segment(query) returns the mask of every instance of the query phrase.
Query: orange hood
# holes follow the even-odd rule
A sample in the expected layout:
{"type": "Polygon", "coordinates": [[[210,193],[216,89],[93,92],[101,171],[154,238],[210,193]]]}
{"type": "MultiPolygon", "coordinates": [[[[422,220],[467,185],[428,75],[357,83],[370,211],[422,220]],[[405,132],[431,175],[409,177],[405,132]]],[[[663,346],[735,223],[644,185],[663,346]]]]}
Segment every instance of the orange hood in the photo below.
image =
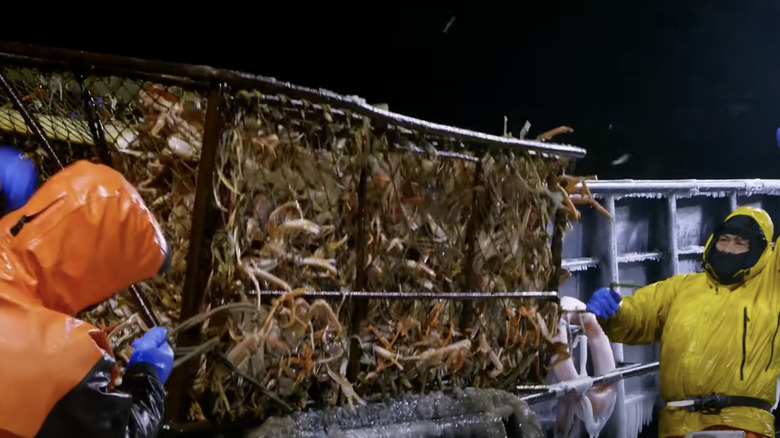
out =
{"type": "Polygon", "coordinates": [[[104,300],[133,284],[156,275],[165,261],[168,247],[157,222],[137,192],[120,173],[106,166],[79,161],[51,177],[23,207],[0,219],[0,294],[13,294],[15,299],[30,302],[37,302],[49,309],[68,314],[73,314],[104,300]]]}

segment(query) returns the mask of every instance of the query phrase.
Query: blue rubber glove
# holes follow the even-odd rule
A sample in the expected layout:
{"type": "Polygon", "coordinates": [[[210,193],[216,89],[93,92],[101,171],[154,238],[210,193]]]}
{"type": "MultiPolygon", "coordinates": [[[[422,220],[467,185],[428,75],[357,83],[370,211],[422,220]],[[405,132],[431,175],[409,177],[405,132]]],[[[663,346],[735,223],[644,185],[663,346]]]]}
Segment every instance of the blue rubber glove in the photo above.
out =
{"type": "Polygon", "coordinates": [[[778,148],[780,148],[780,128],[778,128],[776,132],[776,137],[778,148]]]}
{"type": "Polygon", "coordinates": [[[132,345],[134,351],[128,363],[128,368],[132,363],[145,362],[153,365],[157,372],[157,374],[163,384],[166,382],[173,368],[174,356],[173,350],[167,341],[167,329],[158,326],[153,328],[147,332],[141,337],[135,340],[132,345]]]}
{"type": "Polygon", "coordinates": [[[609,288],[604,287],[595,291],[586,306],[587,310],[600,318],[605,319],[612,317],[619,310],[619,304],[622,298],[620,294],[609,288]]]}
{"type": "Polygon", "coordinates": [[[9,146],[0,145],[0,191],[4,200],[4,207],[5,213],[15,210],[21,207],[28,201],[35,191],[38,180],[38,176],[35,164],[32,160],[28,158],[20,151],[9,146]]]}

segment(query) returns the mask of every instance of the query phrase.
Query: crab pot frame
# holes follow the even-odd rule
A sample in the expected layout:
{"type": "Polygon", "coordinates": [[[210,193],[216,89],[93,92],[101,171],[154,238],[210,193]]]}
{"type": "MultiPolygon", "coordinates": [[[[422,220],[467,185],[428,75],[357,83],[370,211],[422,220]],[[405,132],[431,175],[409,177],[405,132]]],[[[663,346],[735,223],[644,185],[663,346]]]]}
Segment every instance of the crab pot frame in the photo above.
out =
{"type": "MultiPolygon", "coordinates": [[[[561,241],[566,224],[578,218],[569,195],[592,203],[583,181],[562,174],[569,161],[582,157],[586,151],[573,146],[483,134],[406,117],[370,105],[360,99],[302,87],[264,77],[209,68],[0,42],[0,83],[9,103],[0,108],[0,132],[35,157],[45,177],[76,159],[87,159],[113,166],[129,177],[173,238],[175,274],[131,287],[132,315],[117,300],[104,305],[101,316],[90,319],[118,342],[136,336],[129,324],[172,326],[178,365],[169,383],[168,418],[179,421],[193,417],[187,394],[204,372],[204,356],[212,356],[231,374],[248,381],[254,378],[234,365],[243,351],[216,352],[221,339],[238,335],[233,329],[210,331],[220,320],[249,325],[249,303],[277,295],[272,304],[253,304],[258,331],[268,340],[273,326],[258,316],[276,312],[310,327],[303,332],[331,339],[333,325],[345,326],[343,362],[328,374],[352,381],[367,374],[362,338],[370,326],[380,340],[380,322],[365,320],[366,316],[425,308],[427,330],[448,311],[449,339],[437,345],[442,349],[456,343],[452,335],[479,325],[489,302],[515,303],[516,338],[531,316],[520,317],[523,302],[557,302],[557,288],[566,276],[561,267],[561,241]],[[301,281],[295,285],[270,273],[272,267],[298,265],[301,281]],[[497,210],[495,199],[531,202],[534,207],[497,210]],[[315,249],[311,236],[338,236],[315,249]],[[514,227],[536,233],[514,238],[507,230],[514,227]],[[214,317],[226,305],[238,313],[214,317]],[[503,276],[506,264],[523,266],[503,276]],[[314,330],[317,317],[331,322],[314,330]],[[138,144],[154,145],[158,150],[138,150],[138,144]],[[504,225],[496,219],[503,216],[518,223],[504,225]],[[404,252],[404,256],[380,254],[381,250],[404,252]],[[311,205],[295,200],[307,192],[311,205]],[[208,268],[217,258],[225,269],[208,268]],[[257,248],[258,235],[264,236],[265,246],[257,248]],[[328,312],[319,302],[339,307],[328,312]],[[499,245],[492,242],[498,236],[506,240],[499,245]],[[204,332],[215,335],[203,343],[204,332]],[[532,209],[549,213],[531,216],[532,209]],[[176,294],[159,292],[176,287],[176,294]],[[279,174],[291,180],[273,180],[279,174]]],[[[349,386],[341,383],[334,394],[345,403],[349,386]]],[[[386,356],[388,367],[402,368],[397,357],[386,356]]],[[[389,349],[376,344],[373,352],[386,355],[389,349]]],[[[119,346],[115,352],[120,361],[127,351],[119,346]]],[[[425,352],[407,353],[425,361],[425,352]]],[[[273,405],[274,394],[260,394],[273,405]]],[[[509,322],[503,336],[510,338],[509,322]]]]}

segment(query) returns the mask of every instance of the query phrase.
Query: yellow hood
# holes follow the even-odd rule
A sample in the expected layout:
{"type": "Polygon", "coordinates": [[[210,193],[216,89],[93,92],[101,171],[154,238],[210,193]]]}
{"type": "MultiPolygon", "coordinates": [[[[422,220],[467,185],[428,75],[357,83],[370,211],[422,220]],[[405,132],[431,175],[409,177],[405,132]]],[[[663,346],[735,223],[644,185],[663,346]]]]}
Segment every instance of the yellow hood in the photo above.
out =
{"type": "MultiPolygon", "coordinates": [[[[752,279],[762,271],[772,256],[772,247],[770,243],[772,240],[774,232],[773,222],[767,212],[762,209],[748,206],[737,207],[731,214],[729,214],[723,222],[724,224],[734,217],[739,216],[746,216],[754,220],[760,228],[763,234],[767,244],[757,262],[752,266],[746,270],[744,280],[746,281],[752,279]]],[[[708,237],[702,257],[703,262],[707,267],[707,257],[712,246],[715,232],[708,237]]],[[[711,281],[715,279],[710,276],[711,281]]]]}

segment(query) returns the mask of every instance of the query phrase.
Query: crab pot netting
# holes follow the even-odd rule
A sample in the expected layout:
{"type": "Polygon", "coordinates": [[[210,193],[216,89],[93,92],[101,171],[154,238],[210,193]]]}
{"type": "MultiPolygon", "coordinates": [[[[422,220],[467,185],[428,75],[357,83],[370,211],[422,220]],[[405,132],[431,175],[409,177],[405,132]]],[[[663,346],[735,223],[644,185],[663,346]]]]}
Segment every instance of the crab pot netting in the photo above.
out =
{"type": "MultiPolygon", "coordinates": [[[[176,348],[198,364],[189,419],[223,419],[246,415],[265,417],[303,408],[365,402],[363,398],[435,391],[465,386],[508,388],[519,382],[542,382],[558,315],[558,306],[530,300],[481,300],[470,304],[451,300],[370,300],[359,318],[353,318],[349,300],[303,298],[300,290],[448,291],[507,291],[544,290],[555,274],[550,248],[549,224],[561,201],[548,191],[546,181],[562,168],[559,162],[522,152],[486,152],[315,104],[243,91],[223,96],[223,122],[210,197],[216,228],[210,248],[212,261],[201,315],[186,323],[196,327],[201,345],[176,348]],[[350,340],[359,340],[360,367],[355,379],[346,379],[350,340]],[[279,298],[257,295],[258,289],[287,291],[279,298]]],[[[183,322],[178,320],[206,103],[204,96],[184,89],[118,77],[86,77],[85,85],[92,95],[111,150],[112,164],[135,185],[161,223],[174,251],[173,268],[168,274],[139,284],[166,326],[175,327],[183,322]]],[[[66,164],[81,158],[100,160],[89,129],[80,84],[70,73],[7,68],[6,74],[24,104],[42,126],[60,160],[66,164]]],[[[80,316],[107,331],[121,365],[130,355],[129,341],[145,329],[125,293],[80,316]]],[[[19,113],[8,103],[0,111],[0,127],[5,139],[36,157],[45,178],[58,169],[52,156],[29,134],[19,113]]]]}
{"type": "Polygon", "coordinates": [[[212,245],[214,264],[207,300],[212,309],[231,301],[257,302],[256,290],[287,290],[283,298],[261,297],[259,306],[212,320],[202,331],[204,339],[221,338],[224,356],[203,355],[194,391],[212,394],[210,406],[198,406],[200,412],[267,415],[283,407],[294,409],[343,403],[362,403],[365,395],[434,391],[456,386],[509,387],[519,381],[543,380],[549,336],[557,320],[557,305],[539,307],[536,301],[484,301],[476,304],[476,318],[463,324],[463,302],[442,300],[370,300],[363,318],[353,319],[348,301],[303,298],[298,290],[356,290],[362,269],[367,291],[467,291],[468,225],[475,219],[473,268],[479,291],[543,290],[553,273],[546,226],[558,205],[544,183],[558,165],[529,155],[475,154],[464,147],[323,107],[265,98],[257,93],[238,92],[230,102],[229,126],[223,134],[214,182],[215,205],[222,217],[212,245]],[[350,338],[359,338],[360,368],[355,380],[347,380],[350,338]],[[361,177],[365,187],[365,213],[360,210],[361,177]],[[223,365],[227,358],[241,373],[223,365]]]}
{"type": "MultiPolygon", "coordinates": [[[[178,318],[195,187],[198,157],[205,113],[204,100],[198,94],[127,78],[90,76],[85,78],[84,86],[93,96],[96,115],[102,123],[114,168],[122,172],[137,189],[160,223],[173,251],[173,265],[169,273],[142,283],[139,287],[154,307],[163,325],[175,324],[178,318]]],[[[58,162],[66,165],[82,158],[101,163],[99,151],[90,131],[81,85],[74,75],[67,71],[54,72],[6,66],[3,71],[17,97],[21,99],[26,109],[39,123],[54,151],[54,156],[30,131],[5,90],[0,90],[0,141],[20,148],[36,160],[43,181],[60,169],[58,162]]],[[[129,294],[122,293],[88,313],[80,316],[110,333],[110,340],[117,346],[116,353],[120,360],[129,359],[128,343],[146,327],[132,305],[129,294]]]]}

